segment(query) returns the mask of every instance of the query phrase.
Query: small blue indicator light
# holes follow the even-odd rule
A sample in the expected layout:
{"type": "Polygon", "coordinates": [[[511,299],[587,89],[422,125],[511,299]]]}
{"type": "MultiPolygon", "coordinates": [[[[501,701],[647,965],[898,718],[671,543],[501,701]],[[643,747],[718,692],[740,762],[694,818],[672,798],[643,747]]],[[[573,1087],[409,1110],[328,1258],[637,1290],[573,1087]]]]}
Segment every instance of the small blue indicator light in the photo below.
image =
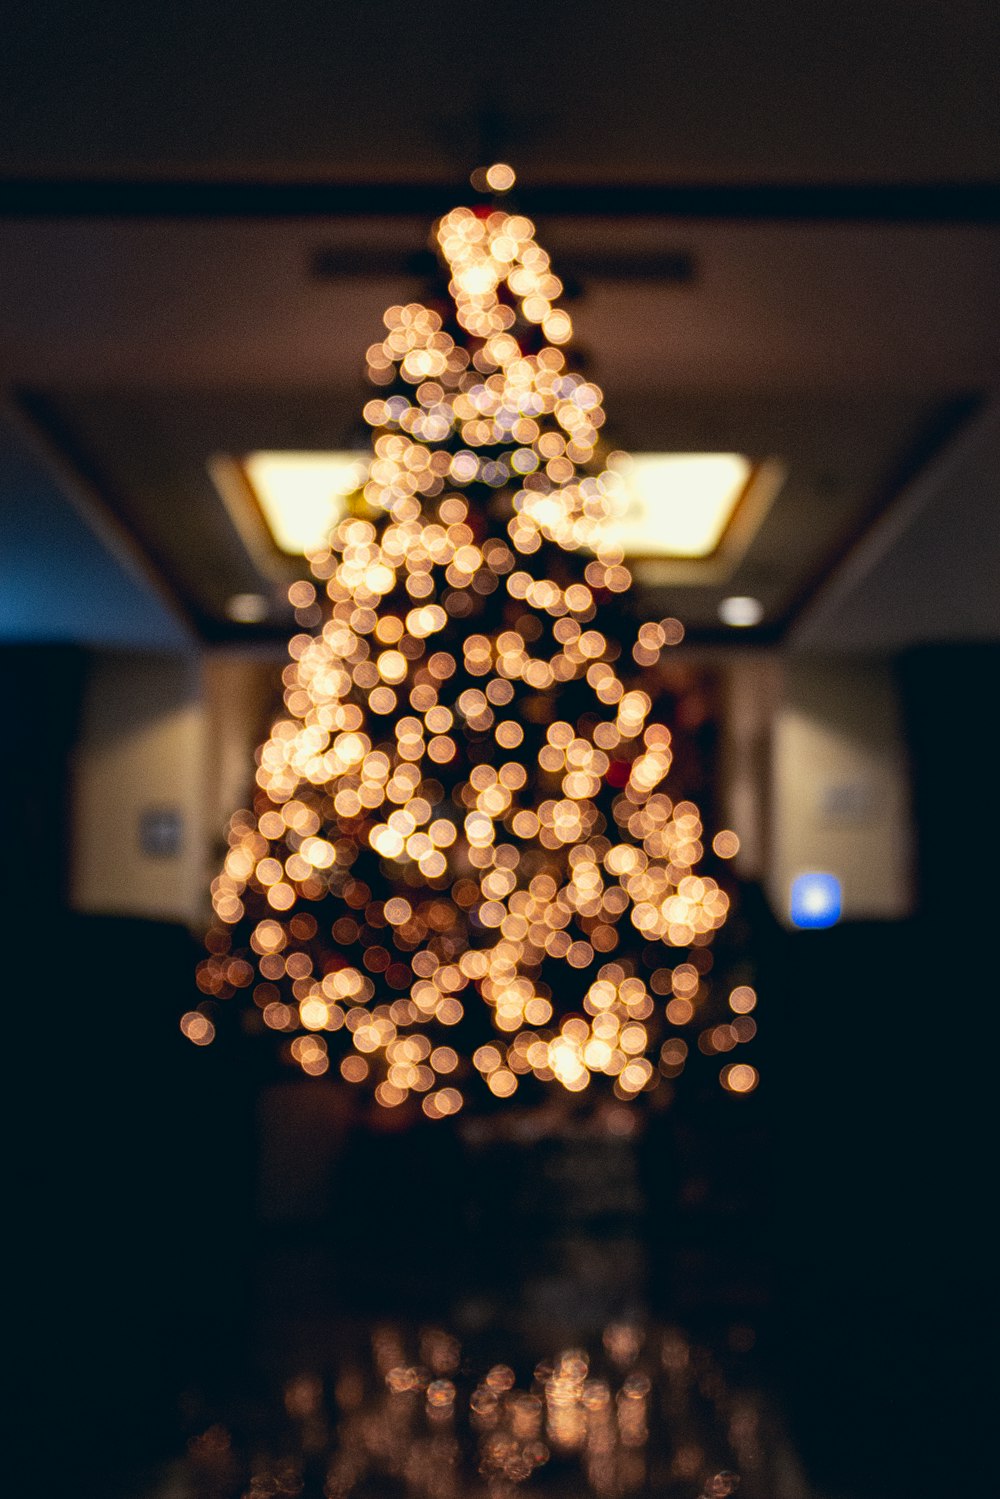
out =
{"type": "Polygon", "coordinates": [[[826,928],[836,924],[841,915],[842,903],[842,893],[840,881],[833,874],[818,872],[800,874],[792,881],[790,901],[790,918],[794,926],[804,929],[817,929],[826,928]]]}

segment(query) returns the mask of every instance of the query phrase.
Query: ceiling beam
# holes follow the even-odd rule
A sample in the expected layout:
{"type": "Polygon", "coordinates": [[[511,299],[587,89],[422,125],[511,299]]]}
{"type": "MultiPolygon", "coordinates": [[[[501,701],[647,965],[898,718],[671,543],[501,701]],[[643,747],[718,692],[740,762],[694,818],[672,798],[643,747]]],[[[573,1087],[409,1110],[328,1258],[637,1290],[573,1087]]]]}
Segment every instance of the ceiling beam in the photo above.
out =
{"type": "MultiPolygon", "coordinates": [[[[1000,182],[931,183],[771,183],[642,185],[555,183],[520,186],[502,202],[519,211],[553,217],[649,218],[793,223],[1000,224],[1000,182]]],[[[103,218],[200,220],[436,216],[471,194],[464,183],[339,183],[330,181],[181,178],[17,177],[0,180],[0,217],[26,219],[103,218]]]]}

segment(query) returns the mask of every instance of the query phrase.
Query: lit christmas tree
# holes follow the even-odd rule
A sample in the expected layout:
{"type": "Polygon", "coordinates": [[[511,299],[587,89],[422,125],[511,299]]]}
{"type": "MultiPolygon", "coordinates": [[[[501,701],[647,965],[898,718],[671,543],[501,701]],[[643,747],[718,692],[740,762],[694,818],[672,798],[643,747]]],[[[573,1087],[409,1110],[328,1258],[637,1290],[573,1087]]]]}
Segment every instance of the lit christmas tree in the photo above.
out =
{"type": "MultiPolygon", "coordinates": [[[[613,455],[601,462],[602,391],[566,366],[571,320],[556,304],[562,288],[526,217],[491,207],[454,209],[436,227],[437,248],[449,275],[447,302],[390,307],[385,338],[368,350],[369,375],[381,391],[363,410],[375,434],[367,481],[310,565],[316,582],[294,584],[290,598],[314,631],[292,638],[284,710],[260,752],[254,808],[233,818],[224,870],[212,884],[216,918],[197,980],[211,1000],[244,994],[305,1073],[318,1076],[334,1065],[348,1082],[372,1086],[378,1104],[392,1108],[416,1095],[429,1118],[455,1114],[473,1085],[505,1099],[533,1079],[579,1093],[601,1080],[627,1100],[682,1070],[688,1046],[681,1034],[704,998],[705,948],[726,917],[729,899],[713,877],[697,872],[704,855],[698,807],[670,798],[671,730],[656,719],[643,677],[684,633],[675,619],[637,624],[630,612],[630,574],[613,539],[622,486],[613,455]]],[[[193,1042],[212,1040],[211,1001],[181,1022],[193,1042]]],[[[727,1087],[747,1092],[757,1075],[742,1062],[723,1070],[727,1087]]],[[[738,989],[730,1000],[747,1033],[752,1035],[752,990],[738,989]]],[[[510,185],[510,169],[492,169],[491,186],[510,185]]]]}

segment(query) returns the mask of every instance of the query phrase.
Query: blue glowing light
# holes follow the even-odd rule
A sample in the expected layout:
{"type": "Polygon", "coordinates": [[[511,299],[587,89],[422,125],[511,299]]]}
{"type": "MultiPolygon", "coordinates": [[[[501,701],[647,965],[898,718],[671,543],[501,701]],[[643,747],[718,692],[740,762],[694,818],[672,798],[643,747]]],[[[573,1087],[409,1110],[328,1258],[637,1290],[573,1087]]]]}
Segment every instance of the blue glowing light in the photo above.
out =
{"type": "Polygon", "coordinates": [[[842,903],[842,891],[839,879],[833,873],[809,872],[797,876],[792,882],[790,900],[790,919],[796,927],[806,929],[826,928],[836,924],[841,915],[842,903]]]}

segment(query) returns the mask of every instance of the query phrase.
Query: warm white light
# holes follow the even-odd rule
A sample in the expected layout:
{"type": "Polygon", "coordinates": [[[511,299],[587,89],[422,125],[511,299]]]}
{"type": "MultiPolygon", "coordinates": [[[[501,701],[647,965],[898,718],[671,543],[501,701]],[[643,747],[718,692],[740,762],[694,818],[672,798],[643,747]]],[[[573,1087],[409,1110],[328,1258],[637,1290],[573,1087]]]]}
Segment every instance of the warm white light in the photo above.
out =
{"type": "Polygon", "coordinates": [[[485,175],[488,185],[495,191],[500,192],[507,191],[513,186],[516,179],[516,175],[512,167],[505,163],[495,163],[486,170],[485,175]]]}
{"type": "Polygon", "coordinates": [[[270,608],[268,600],[265,596],[255,593],[240,593],[231,596],[226,603],[226,612],[229,618],[240,623],[258,623],[266,618],[270,608]]]}
{"type": "Polygon", "coordinates": [[[726,624],[736,628],[752,627],[759,623],[764,615],[764,607],[758,599],[746,596],[729,596],[720,602],[718,610],[721,620],[726,624]]]}
{"type": "Polygon", "coordinates": [[[700,558],[710,555],[718,545],[748,481],[752,465],[744,455],[733,453],[650,454],[620,457],[613,462],[625,485],[625,510],[608,529],[606,537],[621,546],[626,556],[700,558]]]}
{"type": "Polygon", "coordinates": [[[343,514],[344,500],[364,482],[366,466],[356,453],[346,451],[318,452],[279,452],[257,451],[243,459],[244,473],[257,499],[276,544],[287,553],[299,556],[324,546],[331,528],[343,514]]]}
{"type": "MultiPolygon", "coordinates": [[[[621,455],[613,464],[625,487],[623,512],[606,527],[602,540],[621,548],[626,557],[671,557],[693,559],[709,556],[718,546],[751,474],[751,462],[735,452],[621,455]]],[[[297,556],[324,545],[330,529],[343,513],[343,500],[364,482],[364,462],[352,452],[259,452],[246,456],[242,466],[278,547],[297,556]]]]}

